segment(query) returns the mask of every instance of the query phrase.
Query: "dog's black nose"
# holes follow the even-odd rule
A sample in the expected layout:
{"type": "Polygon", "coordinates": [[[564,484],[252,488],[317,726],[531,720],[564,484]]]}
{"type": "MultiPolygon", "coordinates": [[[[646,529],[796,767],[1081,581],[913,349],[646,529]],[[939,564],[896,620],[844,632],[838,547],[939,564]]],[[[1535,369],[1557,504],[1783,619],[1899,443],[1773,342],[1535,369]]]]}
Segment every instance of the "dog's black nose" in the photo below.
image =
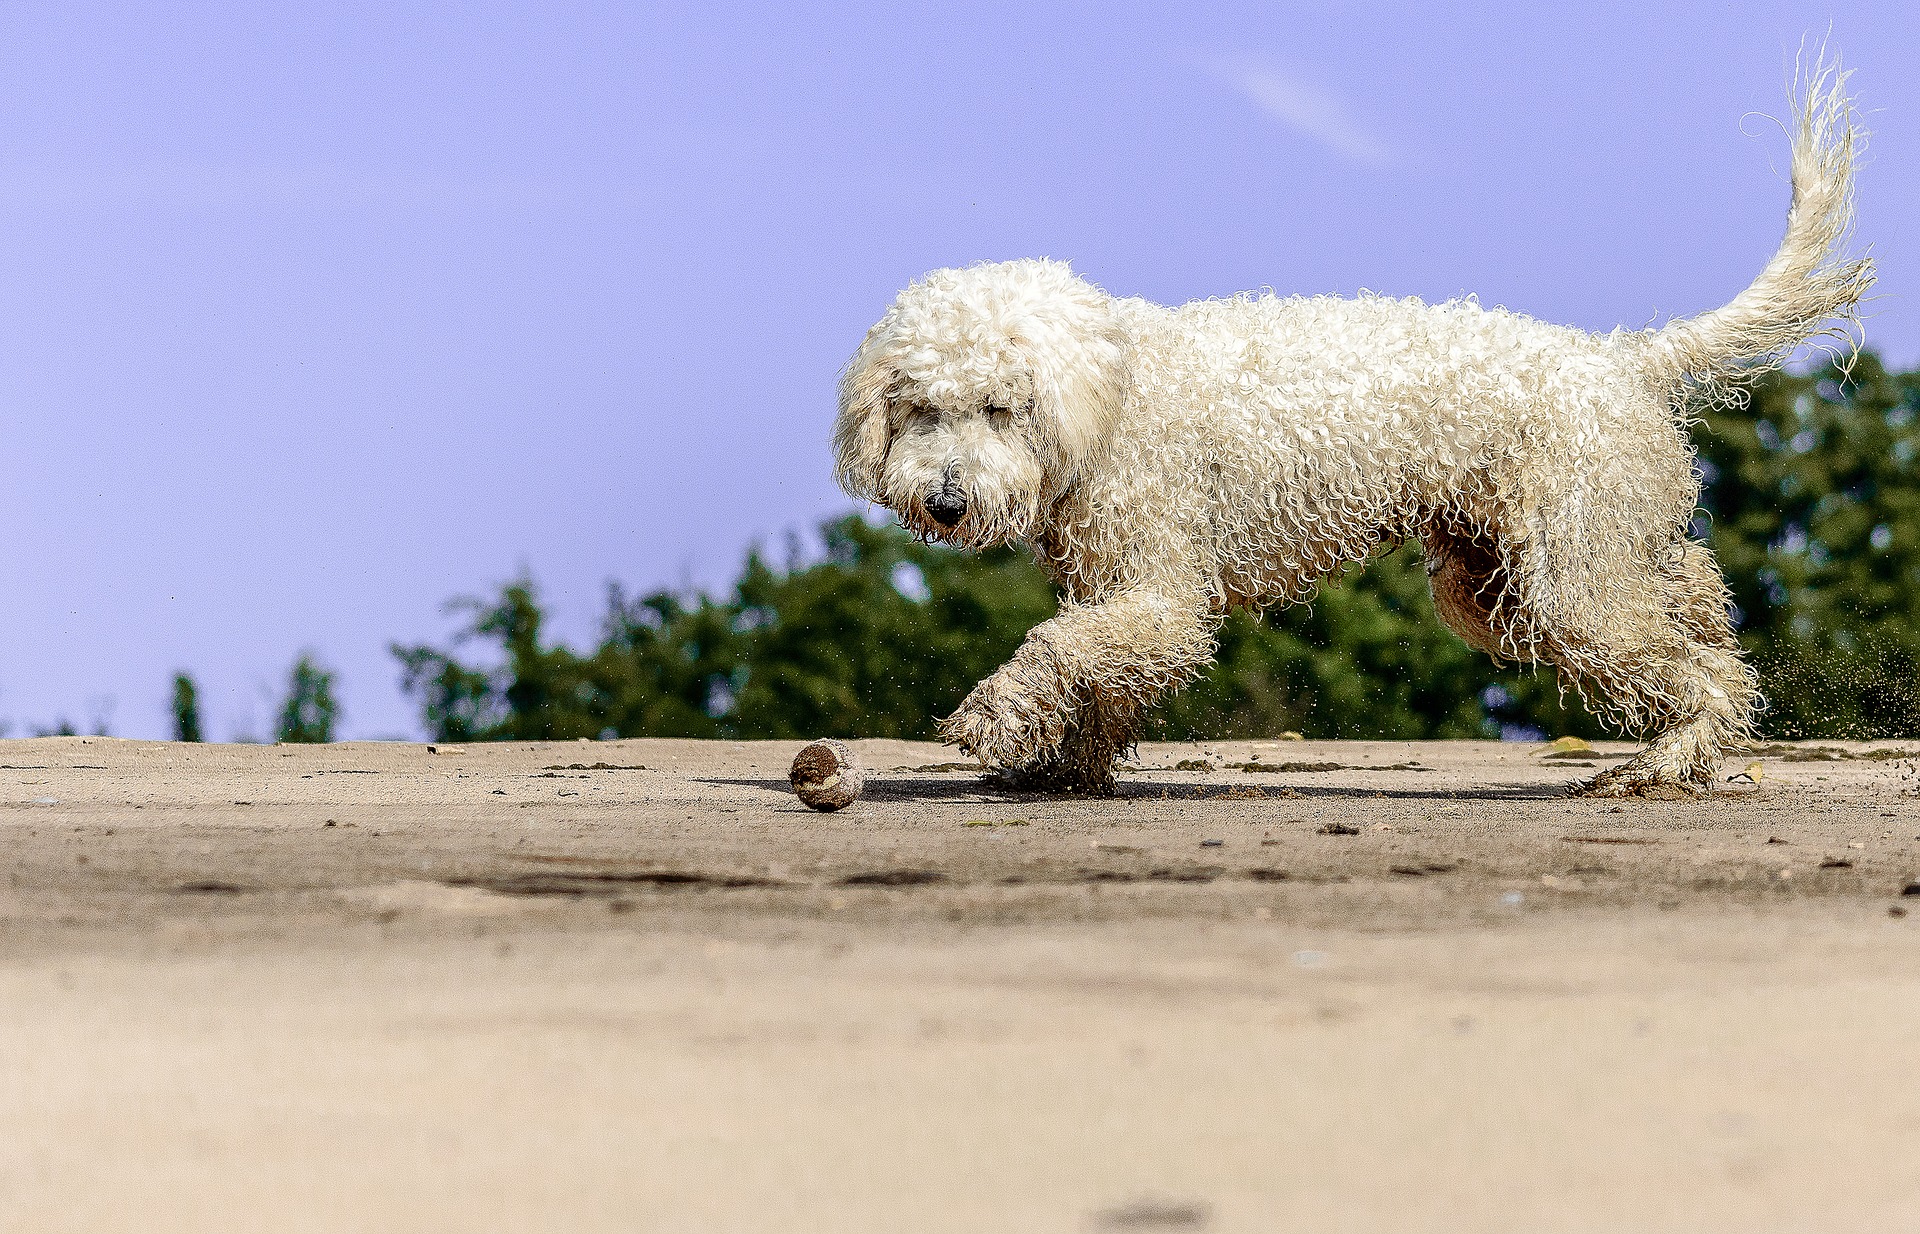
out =
{"type": "Polygon", "coordinates": [[[940,491],[927,498],[926,507],[929,515],[937,522],[943,526],[951,527],[959,522],[966,512],[966,501],[963,495],[956,492],[940,491]]]}

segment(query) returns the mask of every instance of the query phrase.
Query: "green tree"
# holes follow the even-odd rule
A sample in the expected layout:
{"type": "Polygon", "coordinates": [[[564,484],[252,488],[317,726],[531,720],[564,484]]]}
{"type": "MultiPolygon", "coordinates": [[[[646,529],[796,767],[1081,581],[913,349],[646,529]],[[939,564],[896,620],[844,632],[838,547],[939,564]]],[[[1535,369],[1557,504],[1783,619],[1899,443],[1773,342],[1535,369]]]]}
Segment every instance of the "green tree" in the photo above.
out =
{"type": "Polygon", "coordinates": [[[547,644],[542,635],[544,617],[533,582],[522,578],[504,587],[495,603],[464,597],[449,608],[468,617],[450,649],[395,645],[392,650],[402,663],[402,689],[420,696],[428,728],[439,740],[546,740],[653,733],[699,736],[723,735],[716,707],[734,673],[735,636],[727,609],[701,598],[688,604],[664,592],[630,603],[617,588],[610,589],[601,643],[590,656],[547,644]],[[491,669],[465,663],[455,655],[460,646],[474,641],[496,645],[499,664],[491,669]]]}
{"type": "Polygon", "coordinates": [[[278,725],[278,741],[290,743],[323,743],[332,741],[338,714],[338,706],[334,696],[335,674],[321,665],[311,653],[301,653],[290,671],[287,695],[280,709],[278,725]]]}
{"type": "Polygon", "coordinates": [[[918,543],[897,528],[876,528],[851,515],[824,526],[825,560],[776,570],[758,550],[750,554],[732,595],[723,600],[658,592],[634,599],[610,587],[600,643],[590,655],[546,643],[536,587],[526,578],[511,582],[492,603],[466,597],[450,607],[467,618],[449,648],[394,645],[405,690],[420,700],[427,729],[442,740],[528,739],[647,735],[774,737],[840,733],[930,736],[933,714],[946,712],[1053,610],[1052,589],[1028,559],[1008,550],[968,556],[918,543]],[[491,645],[491,668],[461,659],[461,649],[472,644],[491,645]]]}
{"type": "Polygon", "coordinates": [[[1052,588],[1026,554],[1004,549],[971,556],[921,544],[896,528],[876,528],[852,515],[822,527],[826,559],[812,567],[775,572],[757,553],[750,556],[732,604],[739,640],[733,707],[721,709],[737,736],[790,737],[857,733],[864,736],[925,737],[933,735],[933,715],[951,713],[972,686],[1011,654],[1031,627],[1051,615],[1056,605],[1052,588]]]}
{"type": "Polygon", "coordinates": [[[1698,529],[1707,532],[1729,580],[1742,642],[1753,658],[1770,705],[1762,721],[1768,734],[1785,738],[1920,734],[1920,422],[1920,373],[1891,374],[1872,353],[1862,353],[1847,366],[1833,361],[1802,374],[1774,373],[1759,382],[1749,403],[1709,413],[1694,430],[1706,483],[1698,529]]]}
{"type": "Polygon", "coordinates": [[[190,675],[184,672],[174,674],[171,707],[173,722],[174,740],[182,742],[202,742],[202,734],[197,687],[190,675]]]}

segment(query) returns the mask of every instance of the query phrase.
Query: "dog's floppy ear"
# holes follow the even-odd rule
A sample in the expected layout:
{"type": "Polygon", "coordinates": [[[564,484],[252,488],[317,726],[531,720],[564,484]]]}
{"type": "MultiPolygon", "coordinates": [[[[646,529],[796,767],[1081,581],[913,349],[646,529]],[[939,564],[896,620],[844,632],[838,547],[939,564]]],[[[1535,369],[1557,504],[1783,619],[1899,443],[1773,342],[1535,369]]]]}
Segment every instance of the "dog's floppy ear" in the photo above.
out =
{"type": "Polygon", "coordinates": [[[1035,409],[1055,462],[1049,468],[1050,487],[1061,490],[1073,483],[1087,459],[1107,443],[1129,392],[1129,341],[1105,304],[1096,301],[1083,306],[1088,310],[1065,337],[1056,339],[1035,359],[1035,409]]]}
{"type": "Polygon", "coordinates": [[[1053,433],[1062,461],[1073,467],[1102,444],[1111,431],[1127,392],[1126,341],[1117,328],[1104,327],[1079,341],[1069,357],[1055,357],[1049,379],[1039,383],[1038,397],[1046,402],[1053,433]]]}
{"type": "Polygon", "coordinates": [[[889,348],[884,345],[886,320],[873,328],[842,374],[839,385],[839,409],[832,437],[836,480],[849,495],[862,500],[878,500],[882,471],[892,434],[889,396],[896,376],[889,348]]]}

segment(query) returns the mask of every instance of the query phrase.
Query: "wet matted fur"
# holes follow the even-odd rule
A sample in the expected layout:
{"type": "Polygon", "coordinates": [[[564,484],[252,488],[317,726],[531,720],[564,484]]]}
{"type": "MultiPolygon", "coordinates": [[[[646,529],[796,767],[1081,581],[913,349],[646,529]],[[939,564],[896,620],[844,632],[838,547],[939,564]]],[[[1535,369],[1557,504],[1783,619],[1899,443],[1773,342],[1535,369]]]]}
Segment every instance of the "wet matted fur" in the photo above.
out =
{"type": "Polygon", "coordinates": [[[1025,260],[935,271],[906,288],[869,333],[843,375],[834,441],[839,481],[853,495],[885,504],[919,535],[967,548],[1026,541],[1062,591],[1062,607],[941,724],[943,736],[982,760],[1053,788],[1109,792],[1116,757],[1131,744],[1144,709],[1206,668],[1225,611],[1305,600],[1328,574],[1402,540],[1424,545],[1438,615],[1473,646],[1503,661],[1550,664],[1606,720],[1652,739],[1639,754],[1586,786],[1602,795],[1699,790],[1710,782],[1726,745],[1747,735],[1759,696],[1730,625],[1728,595],[1710,550],[1686,535],[1700,487],[1685,423],[1711,400],[1739,397],[1737,383],[1821,332],[1850,337],[1858,302],[1874,278],[1870,261],[1847,258],[1855,168],[1864,143],[1838,66],[1820,62],[1801,76],[1791,123],[1793,200],[1783,244],[1753,284],[1723,308],[1655,330],[1591,334],[1468,302],[1244,296],[1169,307],[1110,296],[1054,260],[1025,260]]]}

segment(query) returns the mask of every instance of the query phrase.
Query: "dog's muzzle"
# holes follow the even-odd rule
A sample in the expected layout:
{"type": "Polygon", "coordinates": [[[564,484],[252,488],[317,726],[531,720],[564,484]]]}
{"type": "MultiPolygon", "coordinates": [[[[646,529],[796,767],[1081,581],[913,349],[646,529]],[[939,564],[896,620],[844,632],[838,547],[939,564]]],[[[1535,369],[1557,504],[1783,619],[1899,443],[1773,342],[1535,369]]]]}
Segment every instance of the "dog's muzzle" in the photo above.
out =
{"type": "Polygon", "coordinates": [[[929,496],[925,503],[927,512],[932,519],[944,527],[953,527],[964,517],[967,507],[966,497],[958,491],[944,489],[929,496]]]}

